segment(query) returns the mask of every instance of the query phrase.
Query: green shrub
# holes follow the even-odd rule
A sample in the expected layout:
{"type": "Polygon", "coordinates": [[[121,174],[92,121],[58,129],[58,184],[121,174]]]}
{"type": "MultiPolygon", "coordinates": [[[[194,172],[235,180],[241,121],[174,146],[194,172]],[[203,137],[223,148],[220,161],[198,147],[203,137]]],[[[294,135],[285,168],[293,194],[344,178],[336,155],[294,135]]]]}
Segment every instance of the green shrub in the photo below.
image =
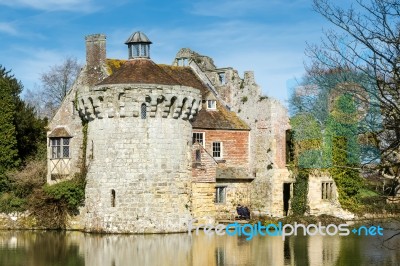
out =
{"type": "Polygon", "coordinates": [[[44,191],[50,198],[57,200],[66,204],[67,208],[71,211],[77,210],[79,206],[83,205],[85,194],[85,185],[84,181],[76,177],[73,179],[65,181],[50,186],[45,184],[44,191]]]}
{"type": "Polygon", "coordinates": [[[8,193],[6,192],[1,194],[0,199],[0,212],[6,213],[17,212],[25,211],[27,208],[27,200],[16,196],[12,193],[8,193]]]}

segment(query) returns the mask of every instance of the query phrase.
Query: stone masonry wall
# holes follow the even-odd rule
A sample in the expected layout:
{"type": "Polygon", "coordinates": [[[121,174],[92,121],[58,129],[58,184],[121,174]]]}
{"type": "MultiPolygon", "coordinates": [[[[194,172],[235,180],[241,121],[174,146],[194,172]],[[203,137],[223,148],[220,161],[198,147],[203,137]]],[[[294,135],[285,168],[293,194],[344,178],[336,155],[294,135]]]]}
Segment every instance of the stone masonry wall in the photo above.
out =
{"type": "Polygon", "coordinates": [[[251,183],[246,180],[223,180],[218,182],[217,186],[226,186],[226,198],[224,203],[215,204],[216,212],[216,219],[223,219],[234,220],[237,215],[236,207],[240,204],[240,205],[245,206],[251,208],[251,202],[250,204],[251,196],[251,183]]]}
{"type": "MultiPolygon", "coordinates": [[[[84,71],[82,71],[75,82],[73,86],[67,95],[64,99],[60,107],[54,116],[53,119],[49,122],[47,136],[57,127],[65,127],[72,136],[70,140],[70,157],[69,161],[70,167],[70,177],[75,173],[79,172],[81,164],[82,152],[82,142],[83,138],[82,129],[82,121],[75,106],[76,95],[78,88],[82,86],[85,82],[85,76],[84,71]]],[[[47,182],[50,184],[57,182],[57,180],[51,180],[51,174],[52,166],[56,163],[57,159],[52,162],[52,157],[50,144],[50,140],[48,137],[47,141],[47,145],[48,149],[47,154],[48,167],[47,182]]]]}
{"type": "Polygon", "coordinates": [[[187,230],[187,223],[192,217],[190,212],[191,206],[190,198],[191,192],[191,144],[192,130],[188,118],[196,114],[200,96],[198,90],[184,87],[140,85],[134,87],[117,85],[109,87],[98,87],[79,95],[79,110],[82,117],[89,120],[88,137],[88,150],[94,151],[89,158],[86,191],[86,230],[93,231],[143,233],[168,232],[178,232],[187,230]],[[147,104],[147,119],[140,119],[140,106],[143,102],[147,104]],[[172,96],[177,98],[175,105],[171,105],[172,96]]]}
{"type": "Polygon", "coordinates": [[[261,89],[255,82],[253,72],[246,71],[242,80],[234,70],[226,70],[226,84],[216,86],[218,91],[223,91],[227,86],[231,92],[231,109],[237,113],[251,128],[250,135],[250,150],[249,155],[250,159],[250,170],[253,174],[255,179],[252,183],[253,190],[251,196],[252,209],[259,213],[264,215],[283,216],[283,184],[295,182],[286,167],[286,130],[289,129],[289,122],[286,108],[285,108],[277,101],[261,95],[261,89]]]}
{"type": "Polygon", "coordinates": [[[286,130],[289,129],[289,122],[286,108],[285,108],[277,101],[262,95],[260,87],[256,84],[253,71],[245,71],[243,78],[240,77],[237,71],[231,68],[217,68],[212,61],[208,57],[202,56],[188,49],[182,49],[177,55],[176,63],[179,58],[184,58],[188,59],[189,65],[198,73],[198,69],[203,70],[198,76],[217,93],[217,97],[230,107],[232,111],[236,112],[251,128],[250,135],[249,168],[249,172],[253,174],[255,179],[252,183],[253,190],[251,194],[253,207],[257,209],[263,214],[268,214],[276,216],[282,216],[283,212],[283,184],[295,182],[286,167],[286,130]]]}
{"type": "Polygon", "coordinates": [[[342,209],[338,199],[338,194],[336,185],[333,179],[329,174],[317,171],[309,175],[308,182],[308,193],[307,198],[309,209],[309,215],[314,215],[316,216],[324,214],[330,215],[344,219],[353,219],[354,215],[347,211],[342,209]],[[332,193],[332,199],[322,199],[322,182],[333,182],[332,193]]]}

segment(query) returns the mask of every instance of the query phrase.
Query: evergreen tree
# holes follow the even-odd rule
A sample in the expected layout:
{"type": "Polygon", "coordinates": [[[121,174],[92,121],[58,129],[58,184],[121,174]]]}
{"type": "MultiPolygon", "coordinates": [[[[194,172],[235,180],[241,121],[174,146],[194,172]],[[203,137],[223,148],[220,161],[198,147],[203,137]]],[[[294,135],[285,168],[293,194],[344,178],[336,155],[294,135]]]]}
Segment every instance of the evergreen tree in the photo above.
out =
{"type": "Polygon", "coordinates": [[[16,105],[16,113],[14,117],[14,123],[16,130],[16,135],[18,151],[19,158],[24,162],[31,157],[36,156],[40,157],[41,159],[45,159],[46,141],[46,132],[45,128],[47,124],[47,118],[43,119],[37,117],[34,107],[29,106],[24,102],[18,98],[16,105]]]}
{"type": "Polygon", "coordinates": [[[45,127],[47,123],[47,119],[41,119],[37,117],[34,108],[26,104],[20,97],[23,87],[21,83],[3,67],[0,64],[0,106],[2,107],[0,113],[0,175],[8,170],[14,169],[25,162],[28,158],[34,156],[39,152],[43,153],[44,148],[45,150],[46,136],[45,127]]]}
{"type": "Polygon", "coordinates": [[[20,84],[4,67],[0,66],[0,104],[1,108],[0,115],[0,175],[2,175],[8,170],[18,167],[20,163],[18,152],[17,135],[14,123],[14,119],[16,111],[15,106],[16,102],[15,97],[21,90],[20,84]]]}

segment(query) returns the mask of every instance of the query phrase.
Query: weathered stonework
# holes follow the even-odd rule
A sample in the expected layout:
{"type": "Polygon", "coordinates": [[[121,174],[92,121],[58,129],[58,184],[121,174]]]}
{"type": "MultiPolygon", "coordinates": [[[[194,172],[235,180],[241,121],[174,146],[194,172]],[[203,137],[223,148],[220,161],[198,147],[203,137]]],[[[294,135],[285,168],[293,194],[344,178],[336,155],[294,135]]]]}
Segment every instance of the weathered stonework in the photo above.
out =
{"type": "Polygon", "coordinates": [[[308,193],[307,197],[309,209],[309,215],[313,215],[317,216],[323,214],[331,215],[337,217],[347,220],[354,219],[354,214],[342,209],[338,199],[338,193],[336,185],[333,179],[329,174],[317,171],[310,174],[308,180],[308,193]],[[332,189],[330,198],[323,199],[321,196],[323,193],[322,183],[332,183],[332,189]]]}
{"type": "MultiPolygon", "coordinates": [[[[174,62],[177,66],[184,59],[196,71],[205,83],[209,86],[211,91],[215,91],[218,99],[229,106],[240,118],[251,127],[247,150],[237,149],[238,153],[248,153],[247,164],[248,176],[253,178],[250,205],[254,213],[280,217],[284,215],[283,191],[285,183],[290,184],[290,197],[292,193],[292,184],[295,180],[290,174],[286,167],[286,131],[290,128],[287,110],[278,101],[262,95],[261,88],[256,84],[253,71],[246,71],[242,79],[236,70],[229,68],[217,68],[210,57],[200,55],[186,48],[179,51],[174,62]]],[[[288,204],[290,210],[290,198],[288,204]]]]}
{"type": "Polygon", "coordinates": [[[142,85],[125,85],[99,86],[78,94],[79,112],[83,118],[89,121],[88,134],[89,153],[86,192],[86,229],[90,231],[123,232],[143,233],[148,232],[165,232],[184,231],[191,216],[189,209],[191,188],[190,179],[190,146],[192,130],[189,121],[196,114],[200,97],[197,89],[176,86],[142,85]],[[146,118],[139,117],[142,103],[146,104],[146,118]]]}
{"type": "MultiPolygon", "coordinates": [[[[71,177],[82,169],[87,169],[86,200],[79,218],[71,219],[70,228],[83,228],[87,231],[130,233],[185,232],[190,220],[201,224],[217,222],[222,219],[233,219],[237,216],[236,208],[239,204],[249,207],[253,215],[268,215],[278,217],[290,214],[294,179],[286,167],[286,132],[289,128],[287,110],[277,101],[262,95],[251,71],[245,72],[243,78],[231,67],[217,68],[211,58],[200,55],[186,48],[179,50],[172,66],[155,64],[148,56],[150,42],[144,34],[137,32],[129,38],[129,60],[106,59],[106,36],[99,34],[86,37],[87,63],[53,119],[49,125],[48,183],[53,183],[71,177]],[[68,138],[66,151],[55,155],[57,138],[68,138]]],[[[310,198],[316,205],[311,205],[311,209],[317,213],[322,203],[316,194],[311,194],[310,198]]],[[[316,184],[311,179],[310,190],[316,184]]]]}

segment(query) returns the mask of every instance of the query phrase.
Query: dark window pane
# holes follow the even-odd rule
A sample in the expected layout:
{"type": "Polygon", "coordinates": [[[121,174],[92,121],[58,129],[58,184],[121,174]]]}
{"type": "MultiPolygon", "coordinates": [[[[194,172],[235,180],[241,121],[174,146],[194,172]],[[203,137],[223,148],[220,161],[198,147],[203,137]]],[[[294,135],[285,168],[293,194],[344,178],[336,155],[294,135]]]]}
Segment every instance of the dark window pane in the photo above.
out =
{"type": "Polygon", "coordinates": [[[196,150],[196,160],[197,162],[201,161],[201,151],[200,150],[196,150]]]}
{"type": "Polygon", "coordinates": [[[63,138],[63,145],[64,145],[68,146],[70,141],[70,139],[68,138],[63,138]]]}
{"type": "Polygon", "coordinates": [[[65,158],[69,158],[69,146],[64,146],[63,149],[63,157],[65,158]]]}
{"type": "Polygon", "coordinates": [[[141,117],[142,119],[146,119],[147,113],[146,103],[145,105],[144,102],[141,106],[141,117]]]}

